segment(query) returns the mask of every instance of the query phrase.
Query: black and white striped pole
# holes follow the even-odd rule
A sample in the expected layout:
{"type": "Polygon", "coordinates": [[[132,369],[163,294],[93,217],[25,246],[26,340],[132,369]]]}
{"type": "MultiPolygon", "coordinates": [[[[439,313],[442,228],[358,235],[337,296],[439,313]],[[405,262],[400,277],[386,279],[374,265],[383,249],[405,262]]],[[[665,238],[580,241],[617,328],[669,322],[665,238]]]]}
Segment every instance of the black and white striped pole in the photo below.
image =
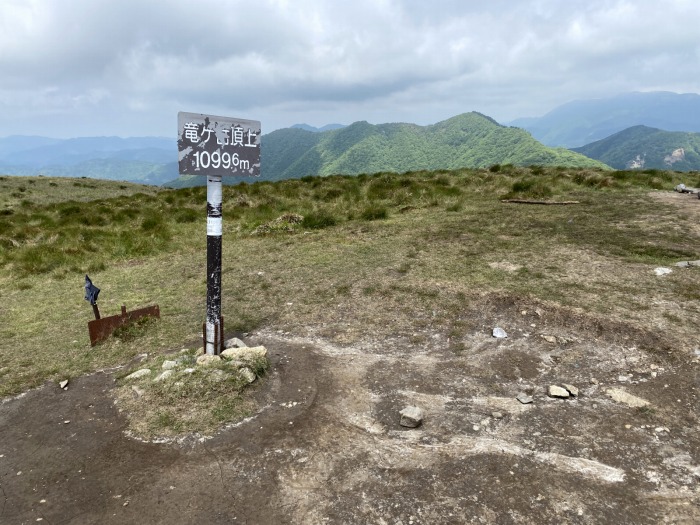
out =
{"type": "Polygon", "coordinates": [[[221,270],[222,248],[222,176],[207,176],[207,284],[206,317],[204,332],[205,354],[218,355],[223,350],[223,320],[221,314],[221,270]]]}
{"type": "Polygon", "coordinates": [[[183,175],[203,175],[207,177],[207,283],[206,318],[203,324],[203,344],[206,354],[217,355],[223,350],[224,329],[221,304],[222,292],[221,272],[222,264],[222,176],[260,176],[260,151],[261,123],[257,121],[181,112],[178,115],[178,135],[179,173],[183,175]]]}

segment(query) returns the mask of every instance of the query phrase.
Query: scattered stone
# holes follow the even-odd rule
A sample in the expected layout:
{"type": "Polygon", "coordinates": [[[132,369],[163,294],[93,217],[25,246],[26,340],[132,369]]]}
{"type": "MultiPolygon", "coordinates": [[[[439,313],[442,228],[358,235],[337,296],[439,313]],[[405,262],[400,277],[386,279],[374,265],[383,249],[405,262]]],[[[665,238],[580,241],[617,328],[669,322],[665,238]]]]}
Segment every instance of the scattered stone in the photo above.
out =
{"type": "Polygon", "coordinates": [[[473,425],[473,430],[477,432],[481,429],[479,425],[473,425]]]}
{"type": "Polygon", "coordinates": [[[546,341],[550,343],[555,344],[557,343],[557,339],[555,336],[549,335],[541,335],[542,338],[546,341]]]}
{"type": "Polygon", "coordinates": [[[533,403],[534,399],[530,396],[525,393],[519,393],[516,397],[516,398],[520,403],[525,404],[529,404],[533,403]]]}
{"type": "Polygon", "coordinates": [[[655,274],[658,276],[663,276],[672,273],[672,271],[670,268],[662,267],[658,267],[654,269],[655,274]]]}
{"type": "Polygon", "coordinates": [[[562,384],[562,385],[571,395],[572,396],[577,397],[579,394],[579,389],[573,385],[569,384],[562,384]]]}
{"type": "Polygon", "coordinates": [[[566,398],[570,397],[570,393],[564,388],[554,385],[550,385],[548,389],[548,395],[551,397],[566,398]]]}
{"type": "Polygon", "coordinates": [[[632,395],[628,393],[621,389],[611,388],[606,391],[606,393],[609,397],[615,401],[625,404],[631,407],[644,407],[649,405],[649,402],[641,398],[632,395]]]}
{"type": "Polygon", "coordinates": [[[210,375],[213,376],[216,381],[223,381],[227,376],[226,372],[222,370],[218,369],[215,369],[210,371],[210,375]]]}
{"type": "Polygon", "coordinates": [[[401,418],[400,421],[400,425],[404,427],[411,428],[415,428],[421,425],[423,420],[424,416],[423,410],[418,407],[414,406],[409,406],[400,411],[401,418]]]}
{"type": "Polygon", "coordinates": [[[190,374],[194,373],[196,369],[194,368],[187,368],[183,370],[183,373],[188,374],[190,374]]]}
{"type": "Polygon", "coordinates": [[[502,412],[495,411],[491,413],[491,416],[495,419],[501,419],[504,417],[502,412]]]}
{"type": "Polygon", "coordinates": [[[495,327],[492,332],[493,337],[500,339],[502,338],[506,338],[508,337],[507,333],[503,329],[499,327],[495,327]]]}
{"type": "Polygon", "coordinates": [[[236,348],[243,348],[247,347],[247,344],[238,338],[233,338],[226,340],[224,343],[224,347],[225,349],[236,348]]]}
{"type": "Polygon", "coordinates": [[[626,382],[630,381],[631,377],[626,375],[622,375],[618,376],[618,381],[621,382],[626,382]]]}
{"type": "Polygon", "coordinates": [[[222,358],[218,355],[203,354],[198,357],[196,361],[198,365],[203,366],[212,366],[220,363],[222,358]]]}
{"type": "Polygon", "coordinates": [[[244,367],[239,370],[240,375],[245,379],[248,384],[252,383],[256,380],[256,376],[252,370],[250,368],[244,367]]]}
{"type": "Polygon", "coordinates": [[[171,370],[177,367],[177,361],[167,360],[163,362],[162,367],[163,370],[171,370]]]}
{"type": "Polygon", "coordinates": [[[204,347],[199,347],[195,352],[195,356],[198,356],[205,355],[205,351],[204,347]]]}
{"type": "Polygon", "coordinates": [[[589,382],[593,385],[598,385],[599,383],[599,381],[595,378],[590,378],[589,382]]]}
{"type": "Polygon", "coordinates": [[[254,347],[230,348],[223,351],[221,355],[229,359],[234,360],[248,361],[267,357],[267,349],[263,346],[258,346],[254,347]]]}
{"type": "Polygon", "coordinates": [[[145,392],[144,391],[144,390],[135,385],[132,385],[132,390],[136,396],[137,397],[142,397],[145,392]]]}
{"type": "Polygon", "coordinates": [[[174,370],[170,369],[166,369],[152,381],[156,382],[160,382],[170,377],[174,374],[174,370]]]}
{"type": "Polygon", "coordinates": [[[69,382],[69,380],[64,380],[59,382],[59,387],[62,389],[67,390],[67,386],[69,382]]]}
{"type": "Polygon", "coordinates": [[[132,380],[141,378],[147,376],[151,374],[151,370],[147,368],[143,368],[136,371],[128,375],[123,379],[128,380],[132,380]]]}

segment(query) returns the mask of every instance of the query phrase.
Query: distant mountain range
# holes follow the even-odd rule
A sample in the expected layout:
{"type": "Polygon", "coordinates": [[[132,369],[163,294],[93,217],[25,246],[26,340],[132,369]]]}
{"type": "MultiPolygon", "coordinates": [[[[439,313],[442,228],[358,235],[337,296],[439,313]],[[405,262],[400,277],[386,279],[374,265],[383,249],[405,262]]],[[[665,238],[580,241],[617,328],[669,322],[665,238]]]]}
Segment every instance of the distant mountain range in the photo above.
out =
{"type": "Polygon", "coordinates": [[[656,169],[682,171],[700,170],[700,133],[686,132],[671,132],[644,126],[633,126],[601,140],[572,150],[603,162],[616,169],[656,169]]]}
{"type": "Polygon", "coordinates": [[[84,177],[118,180],[125,180],[146,184],[159,185],[178,177],[177,154],[176,140],[172,139],[153,137],[136,137],[130,138],[108,137],[91,137],[67,139],[56,139],[32,136],[12,136],[0,139],[0,173],[12,175],[34,175],[84,177]]]}
{"type": "MultiPolygon", "coordinates": [[[[417,170],[450,169],[469,167],[485,167],[497,164],[530,165],[556,165],[576,167],[595,167],[609,169],[604,164],[566,149],[555,149],[544,146],[522,129],[504,126],[484,115],[472,111],[429,126],[400,123],[374,125],[361,121],[339,129],[318,133],[295,128],[277,130],[262,137],[261,156],[264,180],[279,180],[315,175],[375,173],[383,171],[402,172],[417,170]]],[[[191,177],[183,177],[167,185],[177,187],[197,184],[201,182],[191,177]]]]}
{"type": "Polygon", "coordinates": [[[534,137],[545,145],[575,148],[603,139],[627,128],[639,125],[643,125],[669,131],[681,131],[700,132],[700,95],[692,93],[680,94],[665,92],[650,92],[648,93],[627,93],[608,98],[574,101],[558,107],[541,117],[517,119],[509,124],[528,130],[534,137]]]}
{"type": "MultiPolygon", "coordinates": [[[[302,123],[262,136],[262,180],[276,180],[314,175],[347,174],[490,166],[496,164],[532,165],[557,165],[577,167],[650,168],[684,171],[700,170],[698,135],[700,131],[700,94],[650,93],[630,93],[604,99],[575,101],[559,107],[540,118],[519,119],[505,126],[480,113],[466,113],[429,126],[401,123],[373,125],[361,120],[350,125],[331,124],[318,128],[302,123]],[[546,145],[561,145],[569,148],[553,148],[546,145]]],[[[176,140],[167,138],[147,137],[134,138],[98,137],[59,139],[41,137],[13,136],[0,139],[0,174],[90,177],[178,187],[205,184],[202,177],[179,177],[176,140]]],[[[225,178],[224,183],[235,184],[242,179],[225,178]]]]}
{"type": "Polygon", "coordinates": [[[320,132],[329,131],[345,127],[345,125],[339,124],[329,124],[319,128],[303,123],[301,124],[296,124],[290,127],[313,132],[320,132]]]}

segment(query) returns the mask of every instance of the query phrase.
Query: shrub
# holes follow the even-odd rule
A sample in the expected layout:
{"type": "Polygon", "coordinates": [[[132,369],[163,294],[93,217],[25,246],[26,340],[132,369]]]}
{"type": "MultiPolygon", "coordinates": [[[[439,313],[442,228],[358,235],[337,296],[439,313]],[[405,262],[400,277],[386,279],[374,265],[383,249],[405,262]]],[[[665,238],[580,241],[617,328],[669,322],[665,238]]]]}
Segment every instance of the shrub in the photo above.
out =
{"type": "Polygon", "coordinates": [[[314,229],[320,229],[336,225],[338,221],[337,218],[328,212],[323,210],[309,213],[305,215],[301,223],[303,228],[314,229]]]}
{"type": "Polygon", "coordinates": [[[388,211],[386,207],[378,205],[373,204],[365,208],[360,215],[362,219],[370,221],[384,219],[388,218],[388,211]]]}

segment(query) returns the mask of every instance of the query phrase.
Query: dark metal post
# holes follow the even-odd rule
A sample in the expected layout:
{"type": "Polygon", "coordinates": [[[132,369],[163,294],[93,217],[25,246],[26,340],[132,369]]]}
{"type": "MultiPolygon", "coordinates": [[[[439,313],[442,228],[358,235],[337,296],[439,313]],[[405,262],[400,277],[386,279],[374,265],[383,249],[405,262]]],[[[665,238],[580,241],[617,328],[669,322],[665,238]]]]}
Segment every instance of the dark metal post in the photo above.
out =
{"type": "Polygon", "coordinates": [[[222,243],[222,176],[207,176],[207,305],[205,329],[205,354],[220,355],[222,342],[219,333],[221,326],[221,265],[222,243]]]}

